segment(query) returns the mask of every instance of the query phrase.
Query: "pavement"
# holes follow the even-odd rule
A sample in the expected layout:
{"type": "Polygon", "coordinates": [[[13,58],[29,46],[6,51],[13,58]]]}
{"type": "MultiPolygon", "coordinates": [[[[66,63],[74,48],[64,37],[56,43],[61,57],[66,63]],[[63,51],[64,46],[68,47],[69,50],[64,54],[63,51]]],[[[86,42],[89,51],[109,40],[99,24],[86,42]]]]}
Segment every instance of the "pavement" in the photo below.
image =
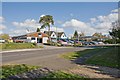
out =
{"type": "Polygon", "coordinates": [[[41,50],[52,49],[61,48],[65,48],[67,47],[62,47],[50,46],[43,45],[43,48],[37,48],[25,49],[20,49],[12,50],[2,51],[1,49],[0,53],[15,52],[28,51],[30,51],[41,50]]]}

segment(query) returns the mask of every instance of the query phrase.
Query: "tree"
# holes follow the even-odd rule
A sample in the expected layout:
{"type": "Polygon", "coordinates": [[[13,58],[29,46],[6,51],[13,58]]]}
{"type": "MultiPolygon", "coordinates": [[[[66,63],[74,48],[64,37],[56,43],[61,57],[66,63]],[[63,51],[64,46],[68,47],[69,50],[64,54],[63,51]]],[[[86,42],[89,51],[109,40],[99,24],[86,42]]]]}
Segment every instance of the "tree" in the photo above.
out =
{"type": "Polygon", "coordinates": [[[104,38],[103,37],[102,33],[94,33],[92,36],[100,38],[104,38]]]}
{"type": "Polygon", "coordinates": [[[0,34],[0,38],[7,40],[10,38],[8,34],[0,34]]]}
{"type": "Polygon", "coordinates": [[[54,21],[52,16],[50,15],[46,15],[42,17],[40,17],[39,23],[43,24],[42,25],[40,29],[42,29],[48,27],[48,32],[49,40],[50,42],[50,25],[54,25],[54,21]]]}
{"type": "Polygon", "coordinates": [[[91,40],[95,41],[99,41],[104,40],[102,39],[106,37],[103,35],[101,34],[103,33],[96,33],[98,32],[95,33],[91,36],[95,37],[91,40]]]}
{"type": "Polygon", "coordinates": [[[116,39],[120,39],[120,24],[119,26],[120,22],[118,21],[116,21],[112,23],[112,28],[111,32],[108,33],[112,36],[112,37],[116,39]]]}
{"type": "Polygon", "coordinates": [[[78,33],[76,29],[73,36],[74,39],[77,39],[78,37],[78,33]]]}
{"type": "Polygon", "coordinates": [[[112,29],[113,30],[109,31],[109,33],[112,37],[115,42],[116,44],[116,42],[120,42],[120,22],[118,21],[116,21],[112,23],[112,29]]]}
{"type": "Polygon", "coordinates": [[[85,36],[85,34],[83,32],[78,35],[80,36],[85,36]]]}
{"type": "Polygon", "coordinates": [[[36,32],[40,32],[40,28],[37,28],[36,32]]]}

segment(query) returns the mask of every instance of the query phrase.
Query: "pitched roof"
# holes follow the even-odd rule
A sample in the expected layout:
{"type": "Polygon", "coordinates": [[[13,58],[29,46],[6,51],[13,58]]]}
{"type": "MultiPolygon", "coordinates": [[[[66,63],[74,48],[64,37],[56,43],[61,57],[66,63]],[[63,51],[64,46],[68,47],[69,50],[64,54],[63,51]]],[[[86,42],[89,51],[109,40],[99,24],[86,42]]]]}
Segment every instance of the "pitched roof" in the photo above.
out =
{"type": "Polygon", "coordinates": [[[47,37],[49,36],[45,33],[39,32],[34,32],[32,33],[28,33],[27,36],[33,37],[31,36],[38,37],[40,36],[38,35],[39,33],[43,36],[41,37],[47,37]]]}
{"type": "Polygon", "coordinates": [[[59,32],[57,33],[58,37],[61,37],[62,34],[66,34],[63,32],[59,32]]]}
{"type": "Polygon", "coordinates": [[[39,37],[39,33],[43,36],[40,37],[48,37],[48,35],[44,33],[40,32],[32,32],[33,33],[28,33],[24,35],[16,36],[12,37],[12,38],[25,37],[39,37]]]}
{"type": "MultiPolygon", "coordinates": [[[[44,31],[45,34],[49,35],[49,32],[48,31],[44,31]]],[[[55,31],[50,31],[50,37],[53,32],[56,33],[55,31]]]]}

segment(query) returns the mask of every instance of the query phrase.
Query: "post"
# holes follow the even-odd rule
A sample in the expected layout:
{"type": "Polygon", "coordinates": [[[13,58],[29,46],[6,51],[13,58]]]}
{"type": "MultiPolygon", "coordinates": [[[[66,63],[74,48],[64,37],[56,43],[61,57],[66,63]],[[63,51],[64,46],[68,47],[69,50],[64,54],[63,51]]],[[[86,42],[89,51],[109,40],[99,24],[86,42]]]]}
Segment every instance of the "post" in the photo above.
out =
{"type": "Polygon", "coordinates": [[[56,27],[56,44],[57,42],[58,35],[57,32],[57,25],[56,27]]]}

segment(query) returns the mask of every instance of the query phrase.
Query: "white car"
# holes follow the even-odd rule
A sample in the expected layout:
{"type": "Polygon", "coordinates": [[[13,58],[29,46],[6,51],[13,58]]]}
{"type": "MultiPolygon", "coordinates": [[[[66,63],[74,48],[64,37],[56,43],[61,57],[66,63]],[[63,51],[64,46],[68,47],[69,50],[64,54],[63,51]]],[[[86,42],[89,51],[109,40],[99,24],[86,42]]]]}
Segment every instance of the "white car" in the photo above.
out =
{"type": "Polygon", "coordinates": [[[98,42],[99,45],[104,45],[104,43],[102,42],[98,42]]]}
{"type": "Polygon", "coordinates": [[[5,43],[5,40],[4,39],[0,39],[0,43],[5,43]]]}

